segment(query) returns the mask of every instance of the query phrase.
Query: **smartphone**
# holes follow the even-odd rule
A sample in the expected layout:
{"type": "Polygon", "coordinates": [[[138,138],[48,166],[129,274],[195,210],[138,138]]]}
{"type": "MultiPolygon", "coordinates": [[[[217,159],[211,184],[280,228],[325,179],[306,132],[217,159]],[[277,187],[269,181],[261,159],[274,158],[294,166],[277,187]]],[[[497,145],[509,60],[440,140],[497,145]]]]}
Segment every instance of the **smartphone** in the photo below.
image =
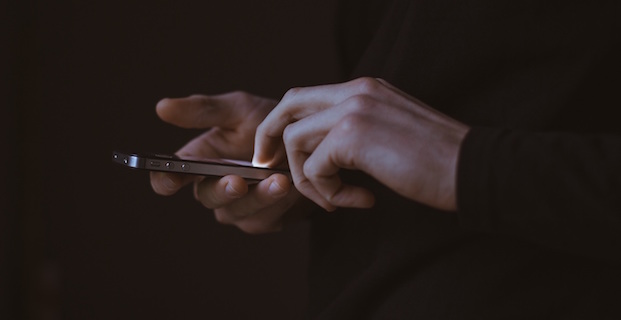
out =
{"type": "Polygon", "coordinates": [[[251,162],[227,159],[201,159],[162,154],[130,153],[114,151],[112,155],[113,162],[134,169],[142,169],[152,171],[158,171],[187,174],[222,177],[228,175],[236,175],[249,180],[263,180],[275,173],[283,174],[292,179],[288,170],[259,167],[253,166],[251,162]]]}

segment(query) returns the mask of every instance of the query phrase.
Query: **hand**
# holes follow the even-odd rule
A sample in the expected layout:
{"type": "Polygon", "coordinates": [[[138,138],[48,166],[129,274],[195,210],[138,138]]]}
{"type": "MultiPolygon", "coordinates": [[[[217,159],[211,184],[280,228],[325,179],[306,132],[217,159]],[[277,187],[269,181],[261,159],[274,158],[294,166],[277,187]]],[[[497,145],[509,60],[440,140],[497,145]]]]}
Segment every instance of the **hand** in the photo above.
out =
{"type": "MultiPolygon", "coordinates": [[[[163,99],[156,105],[156,112],[162,120],[184,128],[199,128],[208,129],[205,133],[192,140],[176,153],[180,156],[189,156],[203,158],[227,158],[245,160],[251,160],[255,131],[257,126],[277,103],[274,101],[239,92],[213,96],[201,96],[197,95],[178,99],[163,99]]],[[[199,178],[195,176],[160,172],[151,172],[151,183],[155,192],[162,195],[172,195],[184,186],[194,182],[194,195],[205,207],[213,209],[217,220],[222,223],[235,225],[246,232],[255,233],[274,231],[281,228],[284,213],[301,197],[295,190],[286,176],[279,174],[273,175],[257,184],[249,185],[240,177],[232,175],[220,178],[199,178]]]]}
{"type": "Polygon", "coordinates": [[[285,149],[295,186],[305,196],[327,210],[333,210],[337,207],[371,207],[374,203],[374,195],[363,187],[343,184],[338,175],[340,168],[363,171],[403,196],[439,209],[451,211],[456,211],[456,168],[461,143],[468,131],[468,127],[432,109],[381,79],[363,78],[341,84],[291,89],[257,129],[253,162],[258,164],[271,165],[283,161],[282,149],[285,149]]]}

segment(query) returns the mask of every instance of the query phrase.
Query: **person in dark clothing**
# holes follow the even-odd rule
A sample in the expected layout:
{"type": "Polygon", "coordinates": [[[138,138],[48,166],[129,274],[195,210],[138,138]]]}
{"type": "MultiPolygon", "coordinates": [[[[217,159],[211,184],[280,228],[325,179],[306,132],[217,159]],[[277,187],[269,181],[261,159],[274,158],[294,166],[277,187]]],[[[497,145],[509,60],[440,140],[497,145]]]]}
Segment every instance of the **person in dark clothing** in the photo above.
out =
{"type": "Polygon", "coordinates": [[[310,318],[319,319],[621,319],[621,273],[621,127],[616,121],[621,51],[621,5],[614,1],[399,0],[391,1],[341,1],[339,35],[343,66],[353,80],[338,84],[292,89],[279,101],[239,93],[161,100],[156,109],[163,120],[185,127],[212,128],[182,148],[178,154],[249,159],[260,165],[289,165],[296,188],[283,175],[275,175],[251,187],[237,176],[196,181],[191,177],[152,173],[152,185],[157,194],[172,194],[183,186],[194,182],[196,198],[215,213],[216,219],[251,233],[276,231],[289,219],[311,218],[310,318]]]}

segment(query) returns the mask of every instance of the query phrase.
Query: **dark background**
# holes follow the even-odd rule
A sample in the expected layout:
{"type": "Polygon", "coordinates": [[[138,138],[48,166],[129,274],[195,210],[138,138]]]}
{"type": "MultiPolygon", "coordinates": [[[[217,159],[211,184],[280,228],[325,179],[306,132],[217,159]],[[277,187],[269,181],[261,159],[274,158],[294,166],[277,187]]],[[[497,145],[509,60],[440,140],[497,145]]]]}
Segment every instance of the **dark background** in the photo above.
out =
{"type": "Polygon", "coordinates": [[[307,224],[293,225],[281,233],[259,236],[246,235],[232,227],[219,225],[211,213],[193,200],[189,188],[172,197],[160,197],[151,192],[147,174],[113,165],[110,159],[112,149],[173,151],[199,132],[176,128],[158,121],[153,108],[162,97],[178,97],[198,93],[212,94],[240,89],[278,99],[289,87],[337,81],[338,76],[332,35],[334,8],[331,0],[305,1],[278,0],[260,1],[54,1],[15,0],[0,2],[1,22],[0,63],[1,87],[0,140],[0,319],[302,319],[306,306],[307,224]]]}

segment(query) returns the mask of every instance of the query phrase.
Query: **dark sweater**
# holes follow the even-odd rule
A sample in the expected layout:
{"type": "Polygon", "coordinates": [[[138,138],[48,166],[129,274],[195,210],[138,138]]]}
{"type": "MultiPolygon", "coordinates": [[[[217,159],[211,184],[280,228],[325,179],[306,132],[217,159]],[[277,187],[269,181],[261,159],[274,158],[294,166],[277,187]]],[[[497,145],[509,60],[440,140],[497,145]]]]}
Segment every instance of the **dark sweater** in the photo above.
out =
{"type": "Polygon", "coordinates": [[[311,317],[325,319],[621,319],[621,121],[618,116],[620,86],[621,1],[476,0],[352,1],[341,1],[338,35],[345,69],[353,76],[379,76],[433,107],[473,127],[463,145],[458,168],[458,213],[441,212],[402,198],[366,177],[356,173],[345,173],[347,179],[371,187],[379,200],[372,210],[339,210],[333,213],[316,213],[313,218],[310,278],[311,317]]]}

